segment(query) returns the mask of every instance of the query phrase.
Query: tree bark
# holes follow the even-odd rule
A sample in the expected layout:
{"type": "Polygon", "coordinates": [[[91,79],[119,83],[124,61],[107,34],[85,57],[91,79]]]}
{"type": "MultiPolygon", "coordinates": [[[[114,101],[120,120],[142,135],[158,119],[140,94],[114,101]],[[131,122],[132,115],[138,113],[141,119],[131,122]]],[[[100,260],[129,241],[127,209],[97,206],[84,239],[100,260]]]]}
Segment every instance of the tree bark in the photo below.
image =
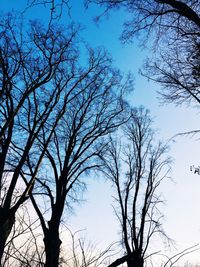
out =
{"type": "Polygon", "coordinates": [[[61,241],[58,233],[50,230],[49,229],[47,234],[46,234],[44,239],[45,249],[46,258],[44,267],[58,267],[59,265],[59,260],[61,241]]]}
{"type": "Polygon", "coordinates": [[[143,267],[143,259],[139,254],[135,253],[133,254],[129,257],[128,258],[127,263],[127,267],[143,267]]]}
{"type": "Polygon", "coordinates": [[[9,235],[11,231],[15,221],[15,216],[14,214],[10,214],[10,212],[1,207],[0,208],[0,266],[1,266],[6,243],[9,235]]]}

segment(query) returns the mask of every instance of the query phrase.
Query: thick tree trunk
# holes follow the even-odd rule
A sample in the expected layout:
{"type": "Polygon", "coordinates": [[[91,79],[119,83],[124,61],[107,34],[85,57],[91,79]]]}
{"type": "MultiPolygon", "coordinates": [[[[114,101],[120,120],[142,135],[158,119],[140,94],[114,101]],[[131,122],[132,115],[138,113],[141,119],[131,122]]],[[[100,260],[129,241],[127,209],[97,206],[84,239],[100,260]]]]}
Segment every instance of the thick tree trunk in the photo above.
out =
{"type": "Polygon", "coordinates": [[[15,221],[15,216],[8,211],[5,211],[1,206],[0,209],[0,266],[1,266],[6,243],[9,235],[11,231],[15,221]]]}
{"type": "Polygon", "coordinates": [[[46,259],[44,267],[58,267],[59,265],[59,259],[60,251],[61,241],[59,237],[59,234],[52,231],[48,230],[48,232],[45,237],[44,239],[45,249],[46,259]]]}
{"type": "Polygon", "coordinates": [[[127,263],[127,267],[143,267],[144,261],[143,263],[143,259],[144,258],[140,257],[140,255],[135,254],[133,255],[132,256],[128,258],[127,263]]]}
{"type": "Polygon", "coordinates": [[[59,232],[60,222],[64,207],[65,197],[61,198],[62,199],[57,200],[56,204],[53,205],[52,210],[52,215],[48,223],[48,227],[44,231],[44,238],[45,252],[46,258],[44,267],[58,267],[59,265],[60,248],[61,244],[62,243],[60,239],[59,232]]]}

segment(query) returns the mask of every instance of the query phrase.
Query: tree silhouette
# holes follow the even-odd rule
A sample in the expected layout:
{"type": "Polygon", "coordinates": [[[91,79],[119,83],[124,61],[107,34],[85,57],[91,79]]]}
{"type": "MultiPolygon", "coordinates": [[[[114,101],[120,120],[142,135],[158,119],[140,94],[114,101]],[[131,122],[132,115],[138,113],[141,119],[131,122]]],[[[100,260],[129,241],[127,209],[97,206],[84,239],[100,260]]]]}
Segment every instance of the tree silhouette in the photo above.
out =
{"type": "Polygon", "coordinates": [[[45,266],[58,266],[61,242],[59,232],[61,219],[66,205],[70,205],[79,197],[79,193],[83,190],[86,177],[92,169],[97,169],[100,165],[95,161],[99,153],[104,150],[107,140],[106,136],[118,128],[126,119],[123,114],[127,104],[122,100],[122,94],[131,84],[128,79],[124,84],[120,83],[121,75],[117,70],[110,67],[110,59],[104,51],[97,51],[89,50],[88,65],[82,69],[77,67],[77,74],[73,70],[74,78],[68,82],[69,77],[64,73],[59,79],[57,75],[57,86],[58,90],[63,89],[58,102],[57,107],[53,112],[51,119],[43,127],[41,133],[37,138],[37,151],[33,152],[39,156],[36,159],[31,155],[27,157],[27,164],[25,172],[21,174],[27,186],[34,179],[35,182],[34,189],[29,192],[30,197],[36,212],[40,220],[44,236],[44,242],[46,258],[45,266]],[[41,205],[41,196],[43,196],[43,200],[41,205]],[[42,156],[43,161],[39,160],[42,156]],[[44,212],[47,208],[48,212],[44,212]]]}
{"type": "Polygon", "coordinates": [[[77,34],[80,29],[73,24],[66,27],[54,25],[52,20],[46,27],[36,21],[31,21],[24,31],[22,19],[13,13],[1,17],[0,34],[0,81],[1,85],[0,98],[0,192],[1,197],[0,208],[0,261],[2,259],[6,243],[15,221],[15,215],[20,206],[30,197],[40,220],[44,235],[44,241],[46,256],[46,266],[58,266],[60,248],[59,229],[60,223],[67,197],[73,192],[78,195],[79,191],[80,177],[91,169],[97,167],[95,160],[99,151],[103,149],[106,141],[106,136],[117,128],[125,119],[122,114],[127,105],[122,98],[125,91],[133,86],[130,76],[122,82],[123,78],[119,71],[111,66],[113,60],[102,50],[94,51],[88,47],[88,61],[85,66],[80,63],[82,59],[79,51],[77,34]],[[47,196],[52,218],[43,217],[43,209],[46,205],[39,205],[42,196],[47,196]],[[48,173],[51,168],[52,173],[48,173]]]}
{"type": "Polygon", "coordinates": [[[129,42],[134,41],[135,34],[143,31],[143,36],[146,32],[146,38],[155,41],[154,52],[154,56],[146,62],[146,70],[142,71],[144,75],[162,85],[160,92],[163,99],[168,102],[173,102],[177,104],[188,103],[195,103],[199,104],[199,41],[200,15],[199,2],[194,0],[186,1],[167,0],[139,1],[119,0],[116,1],[108,0],[103,1],[99,0],[89,1],[85,3],[97,3],[105,7],[107,12],[116,8],[124,8],[130,15],[130,20],[124,22],[124,29],[121,37],[123,42],[129,42]]]}
{"type": "Polygon", "coordinates": [[[46,136],[49,132],[49,139],[50,141],[51,132],[47,130],[47,126],[53,118],[53,111],[56,107],[62,90],[58,82],[63,75],[64,65],[69,66],[65,70],[65,76],[73,77],[73,69],[77,56],[77,52],[73,43],[78,30],[70,26],[66,31],[66,35],[62,34],[63,29],[53,27],[46,29],[40,24],[35,22],[30,24],[28,33],[23,32],[21,21],[15,16],[9,14],[1,18],[0,35],[0,81],[1,85],[0,108],[0,191],[1,198],[0,207],[0,260],[2,257],[6,241],[14,223],[15,219],[15,214],[18,209],[26,200],[34,185],[35,177],[33,177],[24,184],[22,179],[30,159],[33,165],[35,160],[39,165],[43,158],[44,154],[37,155],[38,145],[37,141],[46,126],[46,136]]]}
{"type": "Polygon", "coordinates": [[[160,184],[167,176],[169,170],[170,158],[165,156],[167,147],[160,142],[156,145],[154,139],[154,133],[151,128],[151,120],[147,110],[140,108],[132,111],[129,121],[123,128],[121,140],[111,140],[107,149],[107,153],[101,156],[104,166],[103,172],[112,183],[115,190],[114,201],[115,199],[115,213],[119,221],[121,233],[121,241],[124,251],[124,255],[109,265],[109,267],[114,267],[126,262],[128,267],[140,267],[144,265],[145,260],[148,256],[148,249],[152,239],[157,234],[162,234],[166,236],[162,228],[161,220],[162,216],[159,210],[159,205],[162,201],[158,191],[160,184]]]}

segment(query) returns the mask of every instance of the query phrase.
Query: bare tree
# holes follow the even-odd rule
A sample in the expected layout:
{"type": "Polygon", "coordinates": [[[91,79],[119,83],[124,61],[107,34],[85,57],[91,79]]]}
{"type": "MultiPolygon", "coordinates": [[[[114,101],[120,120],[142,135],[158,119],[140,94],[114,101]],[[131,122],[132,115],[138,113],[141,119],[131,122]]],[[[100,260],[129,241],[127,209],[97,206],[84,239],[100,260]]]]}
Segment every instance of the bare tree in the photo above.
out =
{"type": "Polygon", "coordinates": [[[130,15],[130,20],[124,22],[124,28],[121,39],[125,42],[133,41],[136,33],[143,31],[143,37],[146,32],[147,37],[151,36],[150,40],[154,39],[156,41],[154,49],[155,55],[151,60],[148,60],[145,66],[146,70],[142,72],[149,78],[157,82],[163,86],[160,92],[164,100],[168,102],[175,102],[176,104],[189,103],[199,104],[199,43],[200,21],[200,8],[199,1],[194,0],[184,1],[165,0],[143,1],[118,0],[116,1],[109,0],[101,1],[102,0],[92,1],[88,0],[86,3],[95,2],[105,7],[106,11],[119,8],[124,8],[130,15]]]}
{"type": "Polygon", "coordinates": [[[145,65],[145,69],[142,73],[150,79],[162,85],[162,89],[159,90],[159,93],[163,100],[168,103],[175,103],[176,105],[180,105],[185,103],[192,105],[200,105],[200,92],[199,59],[199,45],[196,37],[191,38],[193,39],[182,40],[178,43],[177,41],[175,46],[169,48],[165,51],[160,52],[158,57],[152,61],[153,60],[148,60],[145,65]],[[188,41],[191,44],[187,44],[188,41]]]}
{"type": "Polygon", "coordinates": [[[168,30],[175,32],[179,34],[198,34],[198,28],[200,27],[199,6],[198,1],[194,0],[185,1],[169,0],[140,1],[138,0],[134,1],[130,0],[85,0],[87,6],[90,3],[96,3],[101,5],[105,8],[105,12],[115,9],[124,8],[130,15],[130,19],[124,23],[124,31],[122,36],[125,41],[131,40],[138,31],[145,30],[149,32],[156,29],[158,30],[157,33],[164,33],[168,30]]]}
{"type": "Polygon", "coordinates": [[[22,27],[22,22],[15,16],[10,14],[1,18],[0,35],[0,81],[1,85],[0,98],[0,197],[0,258],[1,260],[6,242],[15,220],[15,214],[20,205],[24,203],[28,196],[34,182],[34,177],[28,181],[27,186],[23,183],[21,174],[26,168],[27,160],[31,158],[37,158],[37,162],[41,162],[43,154],[38,155],[36,141],[47,122],[52,120],[53,111],[57,104],[62,89],[58,84],[58,80],[64,75],[69,79],[74,76],[74,66],[78,54],[73,44],[77,31],[72,25],[64,32],[63,28],[53,27],[46,29],[39,23],[33,21],[26,30],[27,34],[22,27]]]}
{"type": "MultiPolygon", "coordinates": [[[[63,89],[62,93],[59,97],[59,101],[50,118],[47,122],[43,124],[41,132],[37,137],[36,150],[32,150],[26,158],[26,167],[20,173],[27,186],[34,180],[34,189],[29,190],[30,197],[36,212],[40,220],[44,236],[44,242],[46,258],[45,267],[58,266],[61,242],[59,232],[61,219],[63,215],[65,204],[68,206],[79,198],[79,193],[83,192],[86,177],[92,169],[96,169],[100,166],[96,161],[100,152],[103,151],[107,142],[107,135],[113,132],[125,121],[124,114],[127,105],[122,98],[124,92],[132,86],[132,82],[129,77],[123,84],[121,81],[122,77],[118,71],[110,66],[111,62],[109,58],[104,51],[97,50],[96,52],[90,49],[87,67],[79,68],[73,80],[68,81],[69,77],[65,73],[61,76],[56,76],[56,88],[63,89]]],[[[26,131],[30,131],[27,127],[26,131]]]]}
{"type": "Polygon", "coordinates": [[[149,116],[149,112],[142,108],[132,110],[130,119],[127,123],[123,130],[121,140],[117,140],[111,139],[107,149],[107,153],[101,156],[104,164],[103,171],[108,178],[112,183],[115,193],[114,197],[115,203],[115,213],[120,223],[121,237],[121,241],[124,251],[124,255],[109,265],[110,267],[114,267],[126,262],[128,267],[142,267],[146,258],[149,256],[148,251],[149,246],[154,235],[160,234],[165,236],[161,223],[162,215],[159,210],[159,206],[162,201],[161,195],[159,193],[159,186],[162,180],[166,178],[169,171],[170,158],[165,155],[168,147],[160,142],[156,145],[154,139],[154,133],[151,127],[151,120],[149,116]]]}

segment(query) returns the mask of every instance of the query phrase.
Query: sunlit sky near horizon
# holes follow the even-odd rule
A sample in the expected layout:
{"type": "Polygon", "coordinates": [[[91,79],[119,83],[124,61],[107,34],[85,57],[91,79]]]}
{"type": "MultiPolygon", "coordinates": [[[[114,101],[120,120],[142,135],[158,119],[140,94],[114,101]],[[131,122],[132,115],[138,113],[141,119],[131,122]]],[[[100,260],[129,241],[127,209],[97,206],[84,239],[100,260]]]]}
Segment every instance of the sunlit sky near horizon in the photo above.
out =
{"type": "MultiPolygon", "coordinates": [[[[130,96],[130,101],[133,106],[143,105],[149,108],[154,119],[154,128],[159,130],[159,138],[168,140],[178,133],[199,129],[199,110],[196,106],[192,107],[185,106],[181,107],[176,107],[172,104],[168,105],[159,103],[157,91],[160,86],[146,80],[147,79],[138,74],[139,67],[140,69],[146,57],[152,54],[150,50],[139,47],[137,39],[133,44],[122,44],[119,39],[123,24],[126,14],[120,11],[111,13],[108,18],[103,17],[98,24],[93,23],[93,18],[101,12],[98,7],[93,6],[84,11],[82,0],[78,0],[73,6],[71,13],[71,18],[83,25],[84,29],[81,35],[92,47],[103,46],[107,49],[114,59],[114,65],[119,68],[125,73],[129,71],[133,72],[135,79],[135,86],[134,91],[130,96]]],[[[166,202],[162,210],[165,217],[163,225],[167,234],[177,242],[177,249],[183,249],[196,244],[200,242],[200,214],[199,210],[200,198],[200,175],[193,174],[190,170],[190,165],[200,166],[200,144],[197,136],[192,137],[180,136],[175,138],[170,143],[171,145],[170,154],[174,160],[171,176],[173,181],[167,181],[161,188],[166,202]]],[[[75,214],[70,217],[68,223],[72,230],[86,229],[87,237],[101,246],[108,245],[119,238],[117,223],[111,206],[112,202],[112,193],[108,182],[89,179],[88,189],[84,197],[87,201],[82,203],[80,207],[75,207],[75,214]]],[[[8,11],[12,9],[21,11],[23,7],[24,0],[0,0],[0,6],[2,11],[8,11]]],[[[35,12],[31,11],[31,15],[39,19],[45,19],[45,9],[37,7],[35,12]]],[[[200,255],[200,251],[185,257],[184,262],[188,258],[189,261],[197,262],[200,255]]],[[[30,16],[29,10],[23,16],[30,16]]],[[[64,16],[63,23],[67,21],[64,16]]]]}

